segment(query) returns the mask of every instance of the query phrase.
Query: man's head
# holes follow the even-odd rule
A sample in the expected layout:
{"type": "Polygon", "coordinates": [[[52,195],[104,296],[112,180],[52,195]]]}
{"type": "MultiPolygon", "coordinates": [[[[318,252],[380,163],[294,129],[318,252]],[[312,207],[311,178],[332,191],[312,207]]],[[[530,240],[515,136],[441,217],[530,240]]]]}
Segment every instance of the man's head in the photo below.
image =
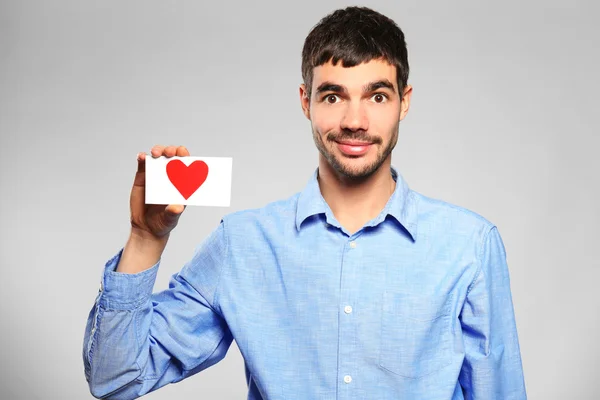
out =
{"type": "Polygon", "coordinates": [[[373,174],[385,162],[390,163],[391,153],[397,142],[399,121],[407,114],[412,88],[407,83],[409,71],[406,46],[403,33],[393,21],[385,16],[365,7],[349,7],[333,12],[325,17],[314,27],[306,38],[302,54],[302,72],[304,83],[300,87],[301,102],[305,114],[311,121],[315,143],[325,161],[340,175],[352,179],[363,179],[373,174]]]}

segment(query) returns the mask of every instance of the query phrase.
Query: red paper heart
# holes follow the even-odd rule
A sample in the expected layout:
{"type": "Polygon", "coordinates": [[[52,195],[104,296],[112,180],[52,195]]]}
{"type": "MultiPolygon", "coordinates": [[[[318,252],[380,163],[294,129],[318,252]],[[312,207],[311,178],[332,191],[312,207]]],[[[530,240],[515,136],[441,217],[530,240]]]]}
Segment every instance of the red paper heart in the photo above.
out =
{"type": "Polygon", "coordinates": [[[168,162],[166,166],[166,171],[170,181],[186,200],[205,182],[208,174],[208,165],[204,162],[200,160],[196,160],[187,167],[179,158],[168,162]]]}

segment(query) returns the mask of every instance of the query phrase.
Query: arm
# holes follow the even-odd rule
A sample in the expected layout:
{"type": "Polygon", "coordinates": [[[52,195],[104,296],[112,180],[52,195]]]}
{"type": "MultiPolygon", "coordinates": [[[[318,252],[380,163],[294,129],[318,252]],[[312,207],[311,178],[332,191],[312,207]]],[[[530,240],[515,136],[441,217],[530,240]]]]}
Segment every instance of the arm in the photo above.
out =
{"type": "Polygon", "coordinates": [[[466,399],[507,400],[526,399],[526,393],[520,352],[510,286],[510,282],[505,250],[501,237],[495,225],[484,239],[479,258],[479,269],[467,292],[467,296],[460,315],[465,348],[465,357],[459,378],[466,399]]]}
{"type": "Polygon", "coordinates": [[[170,383],[178,382],[207,368],[223,359],[233,339],[225,321],[215,308],[213,301],[223,266],[227,264],[226,256],[227,252],[223,221],[196,250],[192,259],[180,271],[171,277],[168,289],[152,295],[152,291],[160,261],[150,268],[141,272],[131,274],[116,272],[122,250],[105,265],[102,288],[88,317],[83,344],[84,371],[92,394],[95,398],[117,399],[134,399],[170,383]]]}

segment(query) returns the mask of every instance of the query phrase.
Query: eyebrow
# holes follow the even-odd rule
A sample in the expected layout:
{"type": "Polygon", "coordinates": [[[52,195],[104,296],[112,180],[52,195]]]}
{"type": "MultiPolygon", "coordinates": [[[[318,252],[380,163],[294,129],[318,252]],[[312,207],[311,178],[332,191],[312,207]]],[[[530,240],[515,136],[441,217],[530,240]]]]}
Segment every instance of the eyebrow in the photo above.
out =
{"type": "MultiPolygon", "coordinates": [[[[384,88],[388,89],[394,93],[396,92],[392,83],[386,79],[374,81],[364,85],[362,89],[363,93],[367,93],[375,91],[379,89],[384,88]]],[[[347,89],[343,86],[329,81],[326,81],[317,87],[316,92],[317,94],[321,93],[326,92],[347,93],[347,89]]]]}

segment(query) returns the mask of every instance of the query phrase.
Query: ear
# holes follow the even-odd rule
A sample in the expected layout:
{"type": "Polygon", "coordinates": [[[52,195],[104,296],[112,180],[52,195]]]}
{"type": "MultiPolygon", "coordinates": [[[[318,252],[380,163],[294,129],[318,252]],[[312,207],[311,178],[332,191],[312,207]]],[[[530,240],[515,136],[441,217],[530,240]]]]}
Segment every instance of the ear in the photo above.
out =
{"type": "Polygon", "coordinates": [[[401,103],[400,117],[399,119],[400,121],[405,118],[408,112],[410,107],[410,103],[412,92],[412,86],[407,84],[405,88],[404,87],[403,97],[401,103]]]}
{"type": "Polygon", "coordinates": [[[304,83],[300,85],[299,90],[301,105],[303,112],[306,117],[306,118],[310,120],[310,99],[306,90],[306,86],[304,83]]]}

